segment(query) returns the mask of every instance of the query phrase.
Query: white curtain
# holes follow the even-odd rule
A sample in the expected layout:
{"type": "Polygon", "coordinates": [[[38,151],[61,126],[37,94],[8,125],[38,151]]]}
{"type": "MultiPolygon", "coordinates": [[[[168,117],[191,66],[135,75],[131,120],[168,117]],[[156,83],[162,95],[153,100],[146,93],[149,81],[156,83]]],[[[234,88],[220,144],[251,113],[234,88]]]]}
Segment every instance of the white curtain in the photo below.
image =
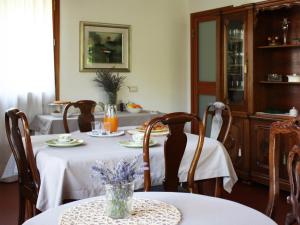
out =
{"type": "MultiPolygon", "coordinates": [[[[0,0],[0,27],[1,31],[0,36],[0,133],[0,176],[11,153],[7,140],[5,130],[4,113],[8,108],[16,107],[25,112],[30,122],[36,114],[43,114],[47,108],[47,104],[54,99],[55,86],[54,85],[54,64],[53,41],[52,18],[52,0],[0,0]]],[[[8,166],[2,178],[13,175],[12,166],[8,166]]]]}

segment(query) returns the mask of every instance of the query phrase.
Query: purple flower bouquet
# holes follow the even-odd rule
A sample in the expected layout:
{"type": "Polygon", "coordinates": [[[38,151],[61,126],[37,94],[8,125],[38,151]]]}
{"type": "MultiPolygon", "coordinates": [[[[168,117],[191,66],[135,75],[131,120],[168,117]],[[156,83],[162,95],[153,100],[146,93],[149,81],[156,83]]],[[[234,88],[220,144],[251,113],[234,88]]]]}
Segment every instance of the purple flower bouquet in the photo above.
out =
{"type": "Polygon", "coordinates": [[[110,217],[116,219],[126,218],[130,215],[132,208],[132,197],[134,189],[134,180],[139,179],[143,177],[143,168],[142,157],[138,156],[131,161],[124,159],[120,161],[111,169],[108,165],[103,162],[99,162],[94,166],[92,168],[94,175],[99,177],[102,184],[105,184],[106,196],[106,214],[110,217]]]}

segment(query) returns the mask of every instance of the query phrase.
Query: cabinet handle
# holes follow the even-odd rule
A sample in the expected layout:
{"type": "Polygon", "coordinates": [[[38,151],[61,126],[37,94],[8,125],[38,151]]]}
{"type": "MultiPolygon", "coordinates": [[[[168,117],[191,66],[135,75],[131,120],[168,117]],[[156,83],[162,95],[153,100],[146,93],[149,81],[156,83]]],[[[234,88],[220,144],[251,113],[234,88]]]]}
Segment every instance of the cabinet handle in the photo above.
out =
{"type": "Polygon", "coordinates": [[[238,150],[238,157],[242,157],[242,151],[240,147],[238,150]]]}
{"type": "Polygon", "coordinates": [[[246,77],[248,70],[248,61],[246,60],[244,64],[244,76],[246,77]]]}

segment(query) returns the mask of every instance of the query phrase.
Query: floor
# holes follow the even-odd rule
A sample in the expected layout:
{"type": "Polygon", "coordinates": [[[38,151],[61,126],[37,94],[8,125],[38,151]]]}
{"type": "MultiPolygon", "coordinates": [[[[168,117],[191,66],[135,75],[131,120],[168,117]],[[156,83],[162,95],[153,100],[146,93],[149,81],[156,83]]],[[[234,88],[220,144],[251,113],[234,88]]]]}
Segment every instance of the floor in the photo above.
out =
{"type": "MultiPolygon", "coordinates": [[[[242,182],[238,182],[234,187],[232,194],[224,194],[224,198],[235,201],[248,206],[256,209],[262,212],[265,210],[266,205],[268,197],[268,190],[266,186],[261,185],[257,184],[253,184],[249,185],[242,182]]],[[[18,196],[17,183],[0,183],[0,225],[16,225],[18,216],[18,196]]],[[[280,194],[280,212],[276,218],[276,222],[280,225],[284,225],[284,218],[288,210],[290,210],[288,205],[286,203],[286,199],[287,193],[285,192],[280,194]]]]}

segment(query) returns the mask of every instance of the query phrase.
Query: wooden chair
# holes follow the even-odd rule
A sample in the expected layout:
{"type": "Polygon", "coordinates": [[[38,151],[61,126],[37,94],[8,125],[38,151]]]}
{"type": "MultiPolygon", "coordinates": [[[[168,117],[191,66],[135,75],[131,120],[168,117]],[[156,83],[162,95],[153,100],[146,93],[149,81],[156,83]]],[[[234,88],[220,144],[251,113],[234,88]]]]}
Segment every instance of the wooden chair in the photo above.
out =
{"type": "Polygon", "coordinates": [[[216,139],[225,144],[226,141],[231,127],[232,121],[232,116],[230,108],[228,105],[224,104],[221,102],[217,102],[213,103],[210,103],[207,107],[204,113],[203,118],[203,119],[204,128],[205,132],[208,126],[208,116],[211,115],[215,115],[216,111],[219,110],[221,111],[221,115],[225,114],[224,113],[224,112],[227,113],[228,119],[227,118],[227,122],[225,125],[225,121],[223,121],[221,132],[219,134],[216,139]],[[222,133],[224,133],[223,135],[219,135],[222,133]],[[225,129],[222,128],[224,127],[225,129]]]}
{"type": "MultiPolygon", "coordinates": [[[[213,116],[217,114],[215,112],[220,111],[221,116],[224,117],[224,113],[227,117],[227,119],[223,118],[223,121],[221,129],[217,137],[210,137],[216,139],[226,146],[226,142],[231,128],[232,120],[232,115],[231,110],[229,106],[221,102],[213,102],[215,103],[211,103],[207,106],[203,116],[204,131],[205,129],[205,132],[208,126],[209,119],[208,121],[209,115],[211,115],[213,119],[213,116]]],[[[222,179],[220,178],[216,178],[216,182],[215,187],[214,196],[219,197],[222,195],[222,179]]],[[[205,181],[200,181],[202,182],[198,182],[199,189],[201,189],[201,184],[203,189],[210,189],[211,187],[210,183],[205,181]]]]}
{"type": "Polygon", "coordinates": [[[188,174],[188,188],[190,192],[196,192],[194,182],[194,176],[197,165],[202,149],[204,141],[204,129],[203,125],[201,121],[196,115],[185,113],[177,112],[179,113],[172,113],[164,115],[165,116],[155,118],[150,121],[146,129],[144,140],[143,150],[144,154],[144,163],[146,168],[149,168],[144,171],[144,191],[150,191],[151,185],[150,165],[149,156],[149,143],[151,131],[155,124],[160,122],[165,125],[168,125],[169,129],[169,133],[166,140],[164,144],[165,170],[165,174],[164,187],[165,191],[177,191],[179,183],[178,172],[179,168],[185,149],[187,142],[187,138],[184,129],[185,123],[193,121],[199,124],[199,138],[195,153],[188,174]]]}
{"type": "Polygon", "coordinates": [[[68,126],[67,117],[68,109],[72,106],[80,109],[80,114],[78,117],[78,124],[80,132],[86,132],[91,131],[91,121],[94,121],[94,117],[93,113],[96,106],[96,102],[91,100],[79,100],[81,101],[74,102],[67,104],[64,110],[63,117],[64,128],[66,133],[70,133],[69,127],[68,126]]]}
{"type": "Polygon", "coordinates": [[[16,162],[18,171],[19,195],[19,214],[18,225],[22,224],[25,220],[25,217],[30,218],[37,214],[39,212],[35,207],[38,195],[40,183],[40,178],[33,154],[29,128],[27,119],[25,114],[17,109],[10,109],[5,114],[5,122],[7,138],[16,162]],[[21,122],[23,126],[22,131],[19,127],[19,122],[21,122]],[[24,134],[25,148],[22,139],[22,132],[24,134]]]}
{"type": "Polygon", "coordinates": [[[285,224],[286,225],[293,225],[296,221],[298,225],[300,225],[300,204],[299,200],[300,188],[300,147],[299,145],[295,145],[289,153],[288,158],[288,163],[287,168],[288,170],[289,180],[291,192],[287,199],[287,202],[292,205],[292,212],[288,213],[286,217],[285,224]]]}
{"type": "Polygon", "coordinates": [[[279,144],[279,135],[288,135],[291,139],[290,141],[293,145],[299,143],[300,131],[300,117],[289,120],[274,122],[271,126],[269,140],[269,195],[268,204],[265,213],[268,217],[274,218],[278,206],[279,196],[279,148],[278,150],[279,144]]]}

